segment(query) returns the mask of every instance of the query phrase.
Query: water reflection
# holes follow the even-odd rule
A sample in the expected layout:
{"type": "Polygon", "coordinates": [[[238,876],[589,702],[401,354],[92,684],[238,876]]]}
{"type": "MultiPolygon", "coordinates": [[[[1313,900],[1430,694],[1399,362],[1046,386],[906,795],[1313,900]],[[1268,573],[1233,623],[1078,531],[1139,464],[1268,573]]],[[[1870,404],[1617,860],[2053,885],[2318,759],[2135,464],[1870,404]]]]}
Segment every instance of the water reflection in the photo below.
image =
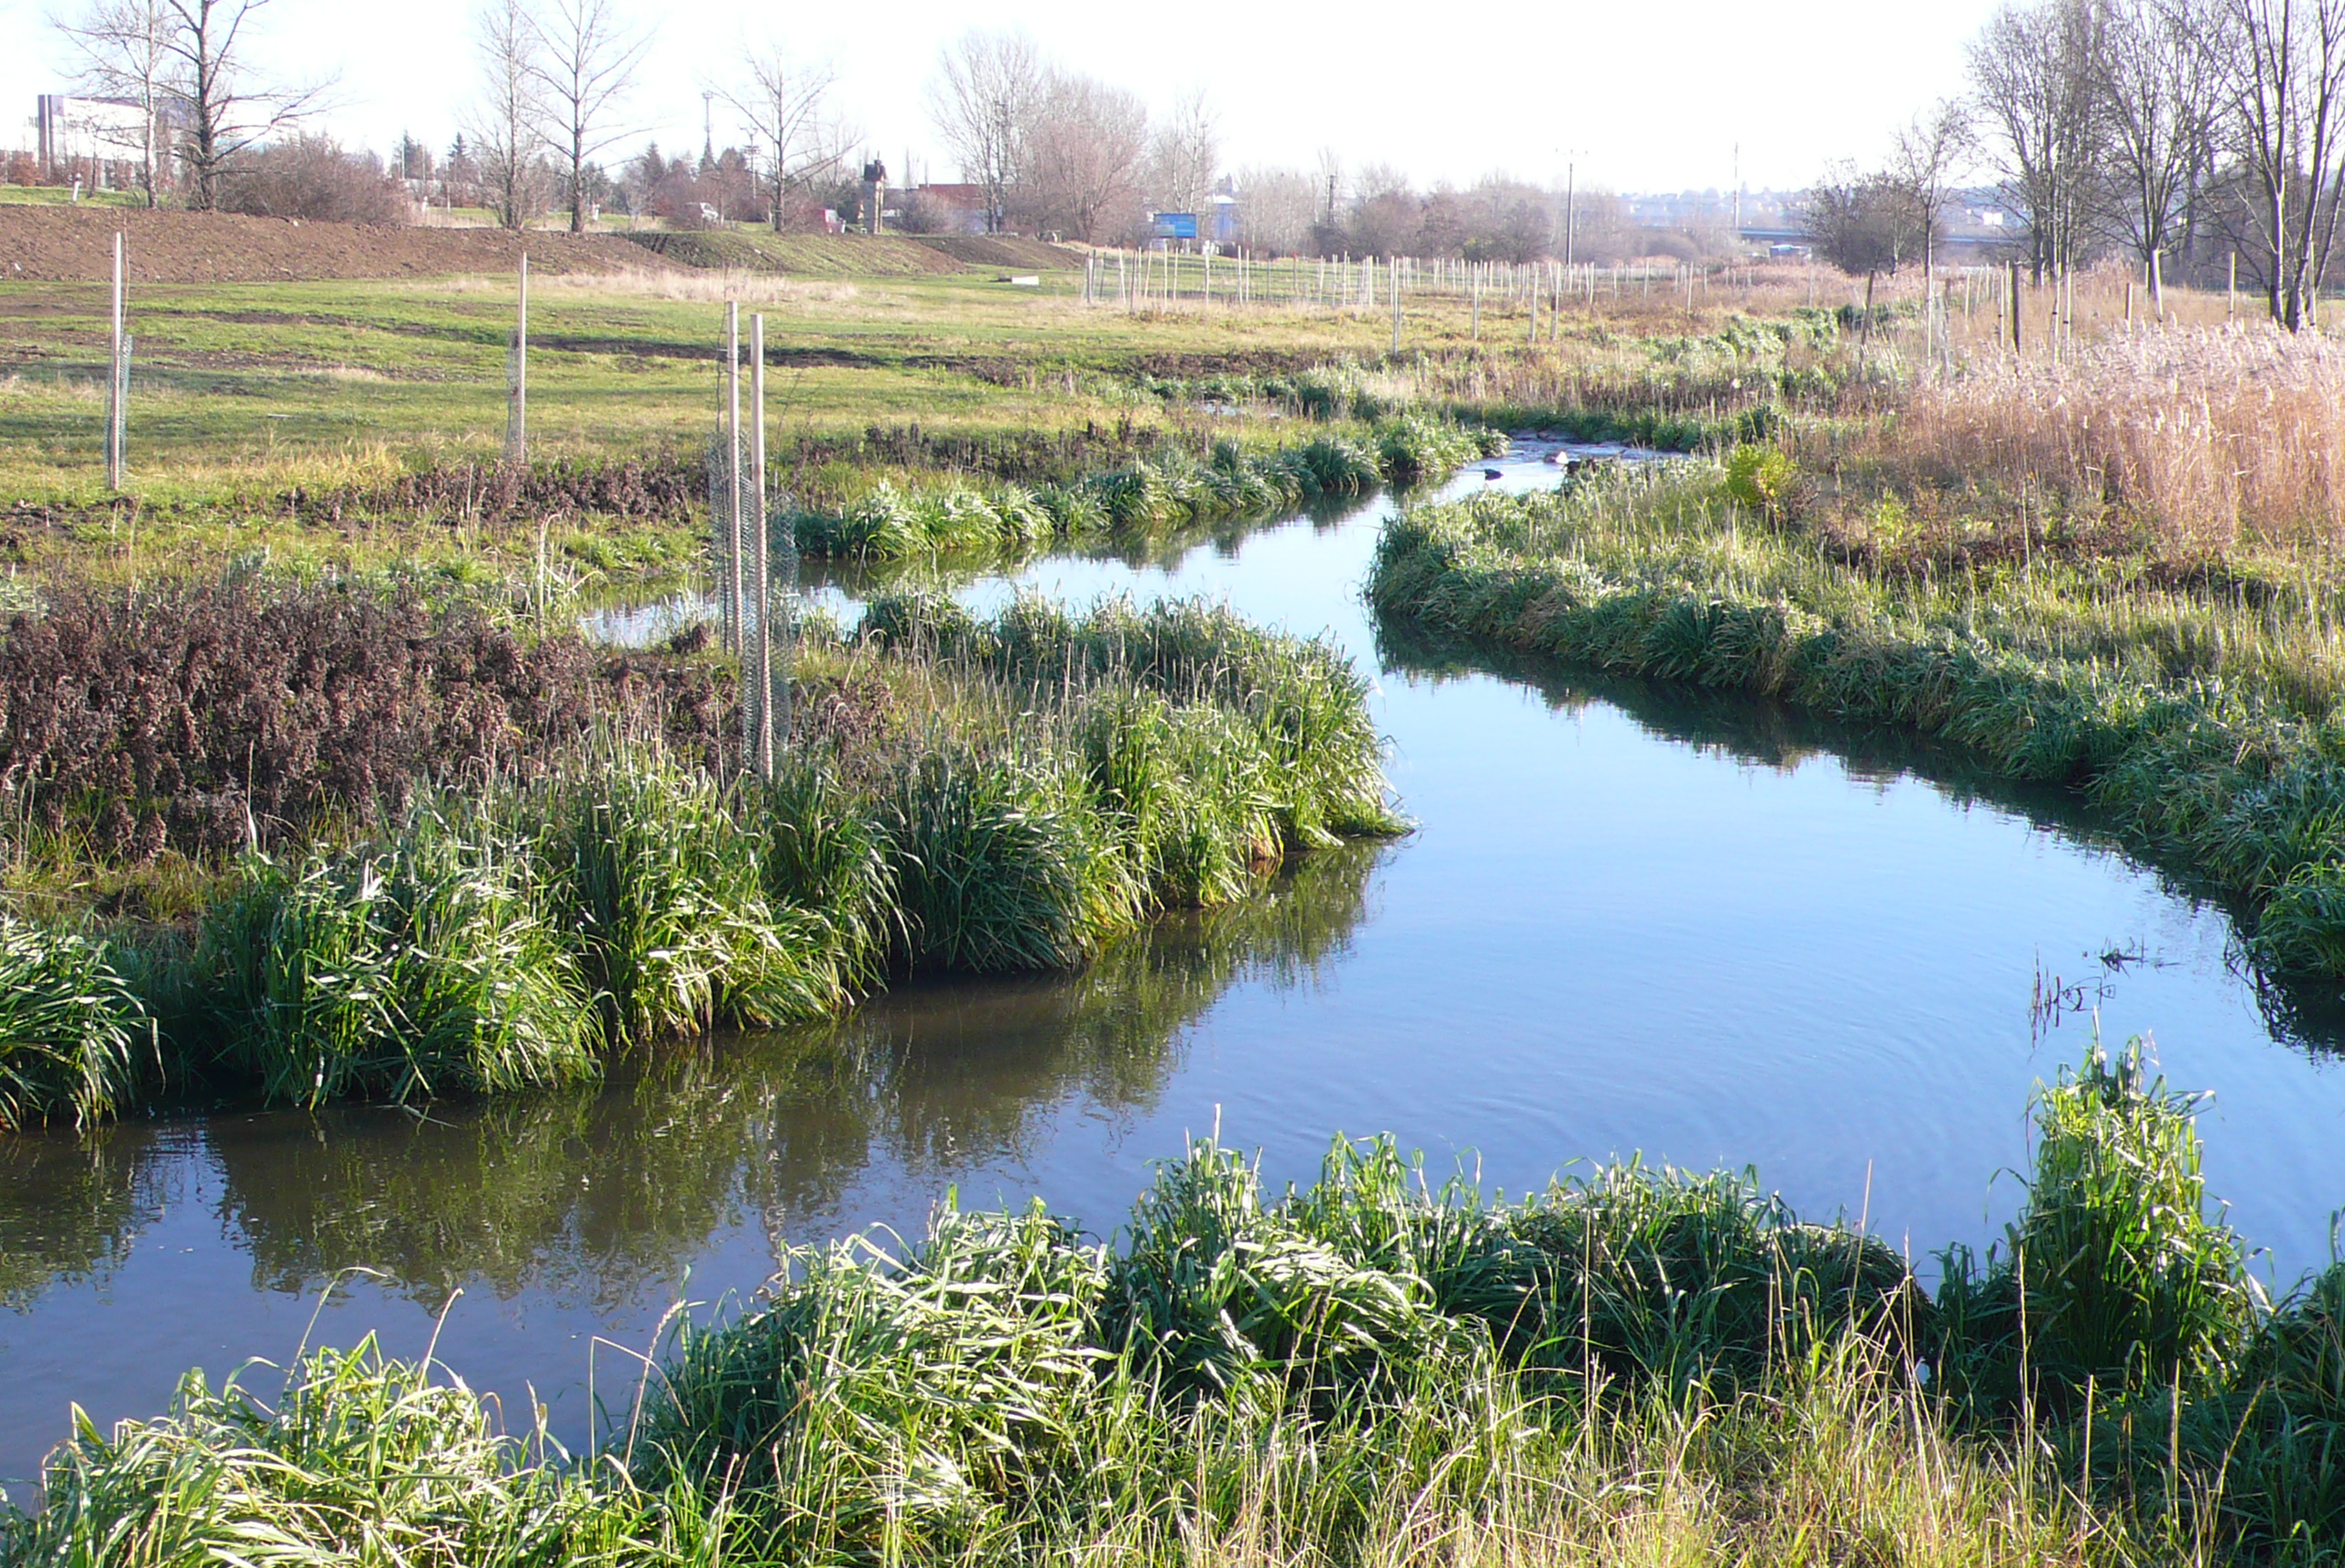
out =
{"type": "MultiPolygon", "coordinates": [[[[1322,496],[1295,512],[1255,515],[1151,531],[1119,531],[1054,548],[1048,552],[964,551],[874,562],[850,558],[802,558],[796,569],[800,603],[844,615],[879,593],[914,589],[954,594],[980,583],[1009,577],[1042,559],[1113,566],[1133,572],[1170,573],[1200,554],[1233,561],[1252,536],[1305,520],[1317,529],[1332,528],[1378,502],[1381,495],[1322,496]]],[[[620,647],[646,647],[693,622],[715,617],[719,608],[713,593],[703,587],[684,587],[649,598],[629,597],[587,607],[579,623],[587,637],[620,647]]]]}
{"type": "Polygon", "coordinates": [[[2181,860],[2127,838],[2079,792],[2057,785],[2010,779],[1947,742],[1901,728],[1852,724],[1740,692],[1658,684],[1635,677],[1596,671],[1524,651],[1434,632],[1377,613],[1371,626],[1380,669],[1435,683],[1492,675],[1536,693],[1550,712],[1569,714],[1597,704],[1624,713],[1647,734],[1746,765],[1789,771],[1812,758],[1829,757],[1852,779],[1888,787],[1906,776],[1920,779],[1956,806],[1981,804],[2020,815],[2034,827],[2153,873],[2165,894],[2186,905],[2220,910],[2230,932],[2226,962],[2252,982],[2265,1028],[2274,1039],[2318,1056],[2345,1055],[2345,989],[2334,983],[2254,972],[2236,934],[2248,907],[2181,860]]]}
{"type": "Polygon", "coordinates": [[[508,1297],[540,1290],[603,1310],[663,1289],[720,1230],[752,1220],[778,1242],[809,1215],[831,1211],[875,1158],[922,1180],[979,1161],[1031,1156],[1053,1109],[1075,1102],[1109,1116],[1150,1109],[1180,1061],[1183,1030],[1238,980],[1299,987],[1344,950],[1363,915],[1378,847],[1361,844],[1310,856],[1242,906],[1171,919],[1113,944],[1081,975],[908,985],[831,1027],[722,1040],[630,1065],[601,1090],[516,1097],[414,1112],[371,1106],[214,1118],[198,1138],[127,1125],[85,1139],[30,1138],[0,1143],[0,1291],[21,1310],[53,1284],[104,1276],[159,1213],[174,1166],[206,1157],[218,1167],[222,1232],[249,1256],[254,1290],[305,1295],[348,1269],[372,1269],[398,1292],[435,1312],[458,1287],[508,1297]]]}
{"type": "Polygon", "coordinates": [[[0,1138],[0,1304],[21,1312],[57,1281],[105,1286],[124,1261],[139,1231],[154,1222],[165,1204],[168,1179],[164,1155],[173,1146],[186,1143],[146,1124],[107,1127],[79,1138],[54,1130],[0,1138]]]}

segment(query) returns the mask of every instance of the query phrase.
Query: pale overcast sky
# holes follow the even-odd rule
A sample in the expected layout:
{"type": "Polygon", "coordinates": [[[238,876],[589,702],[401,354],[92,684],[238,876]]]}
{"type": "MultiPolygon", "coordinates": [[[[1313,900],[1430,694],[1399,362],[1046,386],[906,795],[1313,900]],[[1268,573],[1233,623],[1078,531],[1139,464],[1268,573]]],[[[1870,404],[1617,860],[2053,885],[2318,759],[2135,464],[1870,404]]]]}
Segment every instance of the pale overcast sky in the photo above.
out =
{"type": "MultiPolygon", "coordinates": [[[[1337,149],[1347,167],[1390,161],[1422,181],[1467,182],[1489,171],[1557,180],[1573,152],[1586,179],[1624,191],[1729,186],[1739,142],[1743,180],[1753,188],[1805,185],[1827,158],[1876,154],[1893,127],[1932,99],[1961,89],[1963,45],[1993,9],[1993,0],[1903,5],[1877,0],[1658,0],[1596,5],[1135,6],[1062,0],[900,0],[883,6],[787,7],[745,0],[622,0],[657,34],[628,118],[673,151],[699,147],[703,85],[743,38],[775,33],[803,59],[830,61],[839,75],[841,105],[895,170],[907,148],[954,179],[925,112],[923,92],[942,44],[970,27],[1021,27],[1058,60],[1137,90],[1161,109],[1183,91],[1204,87],[1219,111],[1227,162],[1312,164],[1322,146],[1337,149]]],[[[268,0],[256,60],[292,73],[339,72],[343,104],[329,124],[344,139],[385,150],[403,130],[444,148],[473,90],[472,0],[268,0]]],[[[0,0],[0,100],[11,120],[29,121],[36,94],[64,90],[67,55],[46,19],[80,0],[0,0]]]]}

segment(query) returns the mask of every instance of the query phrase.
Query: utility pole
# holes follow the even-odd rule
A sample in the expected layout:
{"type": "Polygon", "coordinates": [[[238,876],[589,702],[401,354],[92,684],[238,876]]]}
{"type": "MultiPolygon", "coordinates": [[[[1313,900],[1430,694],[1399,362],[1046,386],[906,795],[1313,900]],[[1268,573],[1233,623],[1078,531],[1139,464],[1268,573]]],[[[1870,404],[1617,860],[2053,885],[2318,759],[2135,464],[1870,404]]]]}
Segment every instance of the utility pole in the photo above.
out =
{"type": "Polygon", "coordinates": [[[703,166],[704,169],[714,166],[714,162],[713,137],[713,101],[715,94],[714,89],[704,89],[703,93],[704,114],[704,139],[703,166]]]}

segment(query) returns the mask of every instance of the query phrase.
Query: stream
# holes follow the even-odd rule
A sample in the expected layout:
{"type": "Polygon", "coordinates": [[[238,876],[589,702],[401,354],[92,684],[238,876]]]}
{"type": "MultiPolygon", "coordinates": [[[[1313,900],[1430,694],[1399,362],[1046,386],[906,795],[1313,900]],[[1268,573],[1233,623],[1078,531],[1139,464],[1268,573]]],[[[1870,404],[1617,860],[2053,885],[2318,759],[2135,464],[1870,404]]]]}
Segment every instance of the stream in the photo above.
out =
{"type": "MultiPolygon", "coordinates": [[[[165,1410],[178,1377],[376,1334],[390,1355],[435,1354],[527,1429],[534,1397],[559,1439],[578,1446],[631,1403],[671,1312],[736,1306],[773,1272],[781,1251],[881,1224],[913,1235],[949,1189],[965,1207],[1044,1199],[1107,1233],[1160,1160],[1206,1132],[1261,1155],[1266,1180],[1308,1181],[1333,1136],[1391,1132],[1439,1178],[1459,1170],[1513,1194],[1600,1160],[1752,1168],[1807,1218],[1860,1220],[1920,1261],[1953,1241],[1984,1248],[2021,1202],[2030,1091],[2089,1045],[2147,1033],[2173,1085],[2212,1094],[2201,1116],[2209,1185],[2281,1288],[2331,1258],[2331,1214],[2345,1203],[2345,1090],[2334,1005],[2263,991],[2236,961],[2230,919],[2176,874],[2128,855],[2074,797],[1987,778],[1948,751],[1722,696],[1704,698],[1380,634],[1358,594],[1387,500],[1211,538],[1153,561],[1056,556],[961,588],[981,607],[1023,587],[1068,599],[1202,593],[1299,632],[1327,634],[1379,680],[1374,704],[1412,836],[1313,856],[1247,907],[1163,921],[1076,975],[910,984],[821,1029],[719,1040],[625,1073],[599,1089],[464,1105],[222,1114],[0,1141],[0,1482],[19,1501],[77,1400],[100,1425],[165,1410]]],[[[1463,476],[1451,489],[1554,484],[1535,452],[1463,476]]],[[[604,617],[608,634],[649,636],[674,604],[604,617]]],[[[813,598],[846,610],[855,581],[813,583],[813,598]]]]}

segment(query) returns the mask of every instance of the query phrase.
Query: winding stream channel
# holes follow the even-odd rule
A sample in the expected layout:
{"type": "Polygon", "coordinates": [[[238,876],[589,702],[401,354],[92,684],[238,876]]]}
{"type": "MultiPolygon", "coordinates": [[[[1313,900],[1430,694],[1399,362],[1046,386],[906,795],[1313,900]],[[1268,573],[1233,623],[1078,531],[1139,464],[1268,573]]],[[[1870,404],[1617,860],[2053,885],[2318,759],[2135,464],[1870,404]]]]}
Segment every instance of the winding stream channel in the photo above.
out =
{"type": "MultiPolygon", "coordinates": [[[[1698,1168],[1750,1165],[1811,1218],[1844,1212],[1920,1258],[1953,1240],[1984,1247],[2018,1205],[2030,1089],[2089,1043],[2148,1031],[2173,1083],[2214,1095],[2202,1117],[2209,1184],[2282,1285],[2330,1257],[2331,1212],[2345,1203],[2345,1087],[2335,1029],[2236,967],[2226,912],[2118,848],[2071,798],[1986,779],[1945,753],[1723,697],[1706,700],[1380,637],[1357,593],[1387,504],[1230,535],[1162,566],[1056,557],[965,590],[981,603],[1027,585],[1063,598],[1205,593],[1295,630],[1328,633],[1380,681],[1376,702],[1412,837],[1315,857],[1255,906],[1170,922],[1117,948],[1083,976],[907,985],[825,1029],[728,1041],[588,1093],[430,1109],[224,1115],[0,1142],[0,1475],[16,1497],[78,1400],[99,1423],[164,1410],[179,1375],[378,1334],[391,1354],[436,1354],[526,1426],[532,1390],[571,1443],[629,1402],[672,1304],[743,1298],[773,1271],[779,1248],[883,1224],[914,1232],[949,1186],[971,1207],[1042,1195],[1058,1210],[1112,1227],[1157,1160],[1207,1130],[1262,1155],[1271,1181],[1308,1180],[1332,1135],[1390,1131],[1444,1176],[1464,1160],[1488,1188],[1519,1192],[1578,1162],[1629,1156],[1698,1168]]],[[[1500,464],[1507,485],[1553,483],[1534,456],[1500,464]]]]}

